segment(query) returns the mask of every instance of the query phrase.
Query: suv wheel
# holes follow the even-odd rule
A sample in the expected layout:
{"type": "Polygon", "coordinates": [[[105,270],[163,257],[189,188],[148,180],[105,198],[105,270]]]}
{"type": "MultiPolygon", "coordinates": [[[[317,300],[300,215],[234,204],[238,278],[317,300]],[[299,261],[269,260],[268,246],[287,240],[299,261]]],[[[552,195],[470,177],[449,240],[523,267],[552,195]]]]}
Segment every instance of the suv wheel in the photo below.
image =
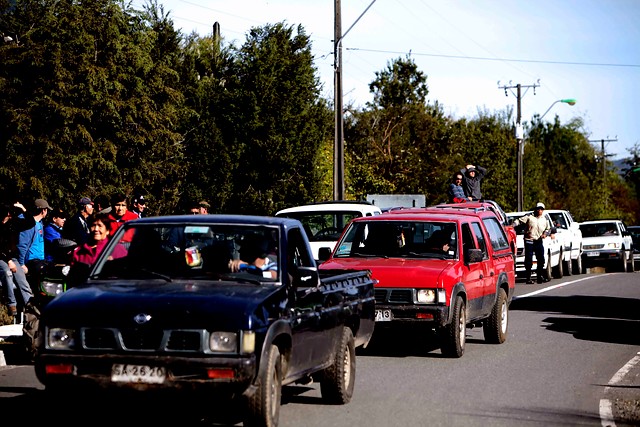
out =
{"type": "Polygon", "coordinates": [[[506,341],[508,326],[508,308],[506,292],[501,288],[498,292],[496,302],[492,310],[490,317],[486,319],[483,325],[483,330],[486,341],[493,344],[500,344],[506,341]]]}
{"type": "Polygon", "coordinates": [[[455,300],[453,307],[453,313],[451,323],[442,329],[441,344],[441,350],[443,355],[447,357],[457,358],[461,357],[464,353],[466,338],[466,308],[462,297],[458,296],[455,300]]]}

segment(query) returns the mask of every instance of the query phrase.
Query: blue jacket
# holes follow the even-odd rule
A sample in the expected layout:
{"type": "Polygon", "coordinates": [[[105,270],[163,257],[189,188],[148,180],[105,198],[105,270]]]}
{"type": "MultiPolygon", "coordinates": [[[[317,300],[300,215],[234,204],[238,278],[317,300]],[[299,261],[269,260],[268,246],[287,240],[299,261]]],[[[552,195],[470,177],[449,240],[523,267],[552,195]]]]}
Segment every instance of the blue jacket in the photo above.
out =
{"type": "Polygon", "coordinates": [[[35,226],[20,232],[18,238],[17,248],[18,252],[18,261],[21,266],[31,260],[45,260],[44,243],[44,235],[42,221],[36,221],[35,226]]]}

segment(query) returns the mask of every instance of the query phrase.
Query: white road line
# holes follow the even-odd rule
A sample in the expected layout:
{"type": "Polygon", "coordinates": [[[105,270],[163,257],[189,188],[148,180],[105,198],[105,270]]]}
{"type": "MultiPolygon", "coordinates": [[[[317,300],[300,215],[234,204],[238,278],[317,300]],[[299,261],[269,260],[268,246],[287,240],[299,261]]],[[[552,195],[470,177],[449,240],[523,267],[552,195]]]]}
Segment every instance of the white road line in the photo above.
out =
{"type": "Polygon", "coordinates": [[[597,277],[601,277],[612,274],[614,273],[607,273],[605,274],[599,274],[596,276],[592,276],[581,278],[574,280],[570,281],[549,286],[542,289],[518,296],[513,296],[513,300],[527,297],[532,296],[549,291],[554,289],[559,288],[566,286],[584,281],[593,279],[597,277]]]}

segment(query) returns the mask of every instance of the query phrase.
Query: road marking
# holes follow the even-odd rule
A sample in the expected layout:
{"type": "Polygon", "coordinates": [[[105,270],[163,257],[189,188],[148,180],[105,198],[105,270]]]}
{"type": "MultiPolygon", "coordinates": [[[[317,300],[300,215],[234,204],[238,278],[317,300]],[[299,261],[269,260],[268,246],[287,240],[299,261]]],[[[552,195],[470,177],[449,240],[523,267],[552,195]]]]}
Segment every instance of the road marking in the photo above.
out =
{"type": "MultiPolygon", "coordinates": [[[[614,375],[610,380],[604,390],[604,395],[611,390],[611,386],[615,386],[622,382],[624,378],[636,365],[640,364],[640,353],[639,353],[628,362],[619,370],[614,375]]],[[[601,425],[604,427],[615,427],[616,425],[613,417],[613,413],[611,401],[607,399],[600,399],[600,411],[601,425]]]]}
{"type": "Polygon", "coordinates": [[[527,297],[536,295],[542,293],[569,285],[596,278],[597,277],[601,277],[612,274],[614,273],[608,273],[606,274],[599,274],[595,276],[591,276],[578,279],[566,282],[553,285],[522,295],[513,297],[513,300],[527,297]]]}

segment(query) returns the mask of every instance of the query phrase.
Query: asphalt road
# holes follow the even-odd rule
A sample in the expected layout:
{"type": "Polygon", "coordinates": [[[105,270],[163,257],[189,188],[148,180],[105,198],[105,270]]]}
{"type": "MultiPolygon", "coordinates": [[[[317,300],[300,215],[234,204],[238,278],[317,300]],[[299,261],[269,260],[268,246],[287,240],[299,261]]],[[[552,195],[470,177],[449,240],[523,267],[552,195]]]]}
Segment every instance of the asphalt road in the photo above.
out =
{"type": "MultiPolygon", "coordinates": [[[[502,345],[485,344],[482,329],[468,330],[466,353],[459,359],[442,358],[431,334],[417,331],[377,334],[368,349],[358,349],[356,390],[352,401],[344,406],[324,405],[317,383],[284,387],[279,426],[365,426],[369,427],[421,425],[438,426],[556,426],[579,425],[607,426],[640,425],[640,272],[570,276],[541,285],[517,285],[516,299],[511,304],[508,340],[502,345]]],[[[0,367],[0,412],[3,425],[27,422],[32,425],[60,420],[68,426],[111,423],[137,425],[154,423],[188,425],[235,425],[241,410],[211,398],[196,402],[182,397],[164,400],[116,396],[72,396],[63,404],[51,404],[33,374],[32,365],[24,365],[0,367]]]]}

